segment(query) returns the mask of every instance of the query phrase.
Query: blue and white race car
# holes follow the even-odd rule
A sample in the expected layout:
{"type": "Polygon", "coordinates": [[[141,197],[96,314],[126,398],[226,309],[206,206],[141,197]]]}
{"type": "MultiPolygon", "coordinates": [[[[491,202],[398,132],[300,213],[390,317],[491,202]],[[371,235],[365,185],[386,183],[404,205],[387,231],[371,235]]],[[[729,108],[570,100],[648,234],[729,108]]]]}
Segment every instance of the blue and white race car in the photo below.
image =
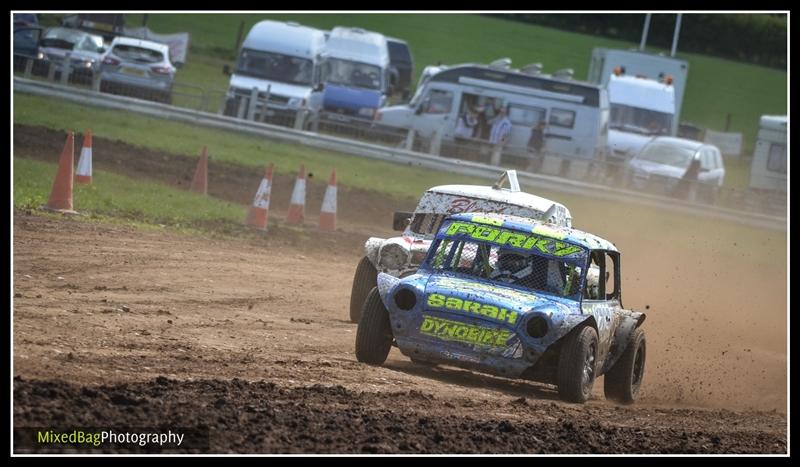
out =
{"type": "Polygon", "coordinates": [[[604,391],[607,398],[624,403],[632,403],[639,393],[644,371],[646,343],[642,324],[646,315],[621,307],[620,254],[613,244],[589,233],[517,216],[481,213],[451,215],[441,225],[424,261],[416,273],[401,279],[382,272],[364,304],[356,338],[356,355],[359,361],[371,364],[383,364],[392,345],[416,362],[431,364],[442,363],[512,378],[521,378],[557,385],[560,397],[567,401],[583,403],[590,397],[595,377],[605,375],[604,391]]]}

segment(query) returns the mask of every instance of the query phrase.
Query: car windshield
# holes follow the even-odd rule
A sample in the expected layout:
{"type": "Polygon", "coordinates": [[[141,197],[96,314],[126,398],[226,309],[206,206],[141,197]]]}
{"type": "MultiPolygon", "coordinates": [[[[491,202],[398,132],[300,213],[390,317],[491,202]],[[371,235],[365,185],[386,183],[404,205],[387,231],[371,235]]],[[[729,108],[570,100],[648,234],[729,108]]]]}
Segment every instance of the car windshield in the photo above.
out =
{"type": "Polygon", "coordinates": [[[47,31],[42,39],[41,44],[42,47],[50,47],[72,49],[86,34],[79,31],[62,28],[54,28],[47,31]]]}
{"type": "Polygon", "coordinates": [[[157,63],[162,61],[164,57],[162,53],[156,50],[129,45],[120,44],[113,47],[112,53],[116,56],[127,61],[141,63],[157,63]]]}
{"type": "Polygon", "coordinates": [[[265,52],[248,49],[244,49],[239,58],[236,71],[237,73],[289,84],[310,85],[313,77],[313,62],[309,59],[276,53],[265,52]]]}
{"type": "Polygon", "coordinates": [[[679,168],[684,168],[688,167],[691,160],[695,153],[695,150],[687,148],[664,143],[655,142],[645,146],[641,152],[636,158],[641,161],[645,161],[663,164],[679,168]]]}
{"type": "Polygon", "coordinates": [[[322,80],[327,83],[341,85],[377,90],[382,89],[381,71],[378,66],[371,65],[364,63],[341,59],[331,58],[327,58],[322,66],[322,80]]]}
{"type": "Polygon", "coordinates": [[[672,118],[671,114],[619,104],[611,104],[611,115],[610,128],[623,131],[632,132],[648,135],[669,135],[671,130],[672,118]]]}
{"type": "Polygon", "coordinates": [[[487,225],[482,225],[458,221],[444,224],[428,254],[426,266],[435,272],[448,273],[471,277],[528,291],[543,293],[579,301],[588,254],[583,247],[549,237],[487,225]]]}

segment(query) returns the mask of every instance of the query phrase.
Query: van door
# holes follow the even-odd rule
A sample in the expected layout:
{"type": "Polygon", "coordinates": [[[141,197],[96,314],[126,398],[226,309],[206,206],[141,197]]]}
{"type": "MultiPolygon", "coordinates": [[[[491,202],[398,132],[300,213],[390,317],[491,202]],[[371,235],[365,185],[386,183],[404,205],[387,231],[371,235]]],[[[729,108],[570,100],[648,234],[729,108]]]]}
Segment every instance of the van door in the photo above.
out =
{"type": "Polygon", "coordinates": [[[413,128],[420,137],[427,138],[431,138],[436,131],[443,131],[443,137],[448,138],[452,136],[453,123],[454,119],[453,114],[454,109],[455,93],[451,90],[429,88],[426,94],[421,100],[415,110],[415,115],[413,119],[413,128]]]}
{"type": "Polygon", "coordinates": [[[531,139],[533,129],[539,125],[539,123],[544,121],[546,116],[546,109],[537,107],[527,106],[512,103],[509,107],[509,118],[512,123],[511,133],[508,145],[516,147],[527,147],[531,139]]]}

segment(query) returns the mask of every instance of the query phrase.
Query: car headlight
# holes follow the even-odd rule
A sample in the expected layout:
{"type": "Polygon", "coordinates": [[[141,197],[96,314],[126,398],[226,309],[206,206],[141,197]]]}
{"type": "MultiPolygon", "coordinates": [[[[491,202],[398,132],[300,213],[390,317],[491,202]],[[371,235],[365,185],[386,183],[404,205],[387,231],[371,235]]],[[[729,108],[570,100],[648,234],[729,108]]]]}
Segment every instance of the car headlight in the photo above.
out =
{"type": "Polygon", "coordinates": [[[41,60],[43,60],[45,57],[44,53],[40,52],[38,53],[37,54],[36,59],[41,60]]]}
{"type": "Polygon", "coordinates": [[[396,244],[390,244],[385,246],[381,249],[379,254],[380,256],[379,264],[383,267],[390,270],[395,270],[400,269],[407,264],[408,256],[408,251],[401,246],[396,244]]]}
{"type": "Polygon", "coordinates": [[[374,116],[375,110],[374,108],[362,108],[358,111],[358,115],[361,116],[372,118],[374,116]]]}
{"type": "Polygon", "coordinates": [[[305,100],[301,98],[290,98],[288,101],[288,106],[293,107],[301,107],[303,106],[305,102],[304,103],[305,100]]]}

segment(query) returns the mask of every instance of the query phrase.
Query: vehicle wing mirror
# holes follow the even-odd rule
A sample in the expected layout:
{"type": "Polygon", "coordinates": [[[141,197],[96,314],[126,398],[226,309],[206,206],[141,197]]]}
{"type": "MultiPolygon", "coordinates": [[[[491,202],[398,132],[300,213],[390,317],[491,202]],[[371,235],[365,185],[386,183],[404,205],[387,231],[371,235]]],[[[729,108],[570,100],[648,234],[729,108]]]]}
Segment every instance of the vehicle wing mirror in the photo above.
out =
{"type": "Polygon", "coordinates": [[[229,65],[225,64],[224,66],[223,64],[223,74],[229,76],[232,74],[229,65]]]}
{"type": "Polygon", "coordinates": [[[396,211],[393,218],[393,229],[396,231],[404,231],[408,225],[414,213],[410,212],[396,211]]]}

